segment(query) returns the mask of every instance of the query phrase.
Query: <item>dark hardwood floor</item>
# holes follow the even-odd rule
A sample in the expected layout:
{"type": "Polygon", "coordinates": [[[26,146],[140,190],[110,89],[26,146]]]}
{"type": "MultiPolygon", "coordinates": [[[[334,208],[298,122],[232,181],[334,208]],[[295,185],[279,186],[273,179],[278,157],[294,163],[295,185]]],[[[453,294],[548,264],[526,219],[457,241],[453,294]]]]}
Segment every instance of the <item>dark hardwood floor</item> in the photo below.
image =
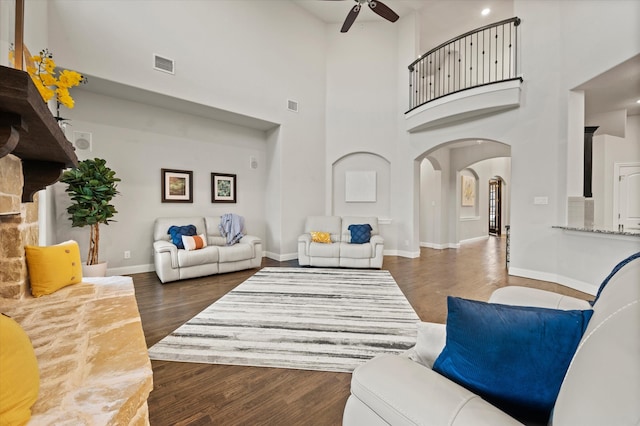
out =
{"type": "MultiPolygon", "coordinates": [[[[279,369],[153,361],[154,389],[149,397],[150,422],[152,426],[174,425],[340,425],[345,402],[349,394],[351,374],[279,369]]],[[[545,289],[588,299],[593,297],[556,284],[510,276],[505,269],[505,242],[503,238],[491,237],[486,240],[464,244],[460,249],[436,250],[423,248],[419,259],[412,259],[390,256],[384,258],[383,269],[389,270],[413,307],[423,321],[444,323],[446,319],[446,296],[451,295],[486,301],[494,289],[509,285],[519,285],[545,289]]],[[[255,273],[256,269],[164,284],[161,284],[154,272],[132,275],[147,345],[154,344],[255,273]]],[[[298,266],[297,261],[279,262],[265,259],[262,266],[298,266]]]]}

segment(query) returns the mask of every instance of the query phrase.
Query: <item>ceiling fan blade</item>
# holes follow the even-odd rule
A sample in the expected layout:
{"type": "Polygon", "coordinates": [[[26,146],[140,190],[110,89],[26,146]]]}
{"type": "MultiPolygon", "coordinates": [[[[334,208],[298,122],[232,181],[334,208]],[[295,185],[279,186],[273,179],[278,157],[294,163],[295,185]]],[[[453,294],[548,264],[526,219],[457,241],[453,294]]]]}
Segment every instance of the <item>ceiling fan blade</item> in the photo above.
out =
{"type": "Polygon", "coordinates": [[[377,0],[371,0],[368,4],[371,10],[380,16],[386,19],[391,22],[395,22],[399,19],[399,15],[398,15],[391,9],[387,6],[381,2],[377,0]]]}
{"type": "Polygon", "coordinates": [[[341,33],[346,33],[352,25],[354,22],[359,13],[361,8],[360,4],[356,4],[351,10],[347,16],[345,20],[341,29],[341,33]]]}

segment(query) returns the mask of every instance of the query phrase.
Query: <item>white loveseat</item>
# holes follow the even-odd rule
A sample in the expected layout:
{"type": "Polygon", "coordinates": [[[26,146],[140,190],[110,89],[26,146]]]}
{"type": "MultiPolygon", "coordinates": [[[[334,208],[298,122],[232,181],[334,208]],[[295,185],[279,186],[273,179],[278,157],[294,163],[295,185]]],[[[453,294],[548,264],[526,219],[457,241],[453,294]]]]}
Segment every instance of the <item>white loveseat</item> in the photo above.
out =
{"type": "Polygon", "coordinates": [[[361,217],[351,216],[347,217],[333,216],[309,216],[306,220],[304,232],[298,239],[298,261],[301,266],[360,268],[382,268],[383,259],[384,239],[379,234],[378,217],[361,217]],[[371,237],[368,243],[359,244],[351,243],[351,234],[349,225],[369,224],[371,228],[371,237]],[[312,242],[311,231],[328,232],[331,237],[331,243],[312,242]]]}
{"type": "MultiPolygon", "coordinates": [[[[593,314],[573,356],[555,401],[549,424],[556,426],[591,425],[640,425],[640,258],[635,258],[617,271],[604,288],[593,306],[593,314]]],[[[351,394],[345,407],[343,425],[454,425],[458,426],[497,425],[516,425],[521,423],[470,391],[432,370],[432,366],[445,345],[446,329],[443,324],[421,323],[419,329],[417,345],[409,356],[382,355],[357,368],[352,375],[351,394]]],[[[566,310],[591,310],[589,302],[545,291],[515,286],[510,286],[495,291],[488,302],[506,305],[534,306],[566,310]]]]}
{"type": "Polygon", "coordinates": [[[235,244],[226,246],[226,238],[222,236],[219,230],[221,216],[212,216],[210,217],[169,217],[157,218],[154,225],[153,237],[154,241],[153,246],[155,270],[162,283],[178,280],[261,267],[262,259],[262,242],[257,236],[245,235],[235,244]],[[207,246],[201,249],[189,251],[177,248],[171,241],[168,231],[171,226],[185,226],[188,225],[195,225],[197,235],[206,234],[207,246]]]}

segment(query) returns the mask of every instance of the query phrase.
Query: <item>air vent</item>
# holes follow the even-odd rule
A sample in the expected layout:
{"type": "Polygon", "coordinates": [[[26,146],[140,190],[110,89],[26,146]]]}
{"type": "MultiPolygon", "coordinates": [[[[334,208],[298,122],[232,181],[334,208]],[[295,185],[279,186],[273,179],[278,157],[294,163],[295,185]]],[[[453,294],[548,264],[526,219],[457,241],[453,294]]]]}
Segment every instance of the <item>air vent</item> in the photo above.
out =
{"type": "Polygon", "coordinates": [[[160,71],[172,74],[175,74],[174,67],[174,60],[154,54],[154,69],[160,71]]]}
{"type": "Polygon", "coordinates": [[[287,109],[290,111],[294,112],[298,112],[298,102],[293,100],[288,100],[287,103],[287,109]]]}

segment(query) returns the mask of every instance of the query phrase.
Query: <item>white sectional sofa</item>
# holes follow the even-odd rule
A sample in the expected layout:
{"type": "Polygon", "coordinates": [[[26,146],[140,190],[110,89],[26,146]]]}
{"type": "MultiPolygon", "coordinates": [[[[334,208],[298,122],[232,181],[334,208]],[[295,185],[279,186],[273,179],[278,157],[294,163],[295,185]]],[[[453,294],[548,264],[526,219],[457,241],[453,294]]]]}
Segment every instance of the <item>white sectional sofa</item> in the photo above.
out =
{"type": "Polygon", "coordinates": [[[384,238],[379,235],[378,218],[374,217],[338,216],[309,216],[306,220],[304,232],[298,239],[298,261],[301,266],[360,268],[381,268],[383,261],[384,238]],[[352,243],[349,225],[359,225],[368,223],[371,227],[371,236],[369,242],[363,243],[352,243]],[[330,233],[331,243],[312,242],[311,231],[330,233]]]}
{"type": "Polygon", "coordinates": [[[219,230],[221,216],[213,216],[209,217],[165,217],[156,219],[154,226],[153,237],[154,241],[153,245],[155,270],[162,283],[178,280],[260,267],[262,260],[262,241],[256,236],[246,235],[240,239],[238,243],[227,246],[226,238],[222,236],[219,230]],[[207,246],[201,249],[189,251],[177,248],[172,242],[168,231],[171,226],[195,225],[198,234],[205,234],[207,246]]]}
{"type": "MultiPolygon", "coordinates": [[[[516,286],[505,287],[494,291],[488,305],[517,306],[579,312],[593,309],[593,313],[580,340],[562,381],[549,420],[541,423],[557,426],[590,425],[638,425],[640,418],[640,252],[616,265],[592,307],[588,302],[546,291],[516,286]]],[[[449,343],[445,324],[423,323],[419,325],[416,347],[404,356],[384,355],[375,358],[360,366],[353,372],[351,392],[344,411],[343,425],[442,425],[473,426],[520,425],[520,422],[476,394],[435,371],[434,366],[444,347],[449,343]]],[[[484,341],[483,336],[478,335],[475,340],[484,341]]],[[[542,377],[547,375],[547,370],[539,372],[542,377]]]]}

